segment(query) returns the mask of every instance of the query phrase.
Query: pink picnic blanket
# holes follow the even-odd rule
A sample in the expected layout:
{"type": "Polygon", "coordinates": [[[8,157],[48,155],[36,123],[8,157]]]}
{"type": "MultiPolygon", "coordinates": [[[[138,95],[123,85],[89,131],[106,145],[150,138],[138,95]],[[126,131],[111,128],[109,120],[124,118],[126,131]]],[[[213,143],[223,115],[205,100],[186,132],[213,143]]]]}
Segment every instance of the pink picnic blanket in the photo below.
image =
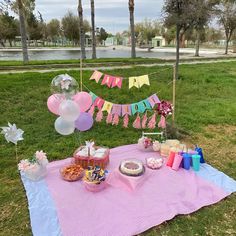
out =
{"type": "MultiPolygon", "coordinates": [[[[113,175],[110,186],[100,192],[95,193],[87,191],[84,187],[81,182],[68,182],[64,181],[60,178],[59,169],[70,162],[70,158],[62,161],[53,162],[49,164],[46,182],[55,204],[62,233],[65,236],[121,236],[136,235],[179,214],[188,214],[195,211],[204,206],[216,203],[228,195],[225,191],[213,184],[199,177],[191,170],[188,171],[183,169],[175,171],[168,167],[164,166],[158,170],[148,170],[143,177],[143,181],[138,182],[136,187],[135,182],[125,188],[126,183],[117,178],[117,186],[113,175]]],[[[129,158],[136,158],[145,161],[146,158],[157,154],[153,152],[143,152],[137,149],[137,145],[128,145],[112,149],[110,156],[110,163],[108,167],[108,171],[117,170],[121,160],[129,158]]]]}

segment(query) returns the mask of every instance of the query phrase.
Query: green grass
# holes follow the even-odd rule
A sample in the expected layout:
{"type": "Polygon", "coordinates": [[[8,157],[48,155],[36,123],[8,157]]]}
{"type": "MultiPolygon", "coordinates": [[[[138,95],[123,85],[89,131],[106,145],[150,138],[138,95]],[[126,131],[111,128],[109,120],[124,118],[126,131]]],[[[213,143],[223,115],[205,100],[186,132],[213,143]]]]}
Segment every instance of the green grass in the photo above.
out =
{"type": "MultiPolygon", "coordinates": [[[[230,134],[229,130],[236,126],[236,62],[201,65],[189,65],[181,66],[180,70],[181,78],[177,83],[176,123],[178,127],[187,131],[191,134],[190,141],[198,141],[200,145],[211,144],[204,149],[208,162],[236,179],[236,167],[234,158],[236,153],[232,152],[236,142],[235,133],[230,134]],[[219,128],[219,132],[208,130],[208,126],[219,128]],[[216,150],[232,151],[227,155],[216,150]],[[216,143],[220,136],[221,143],[216,143]],[[226,132],[223,127],[229,127],[226,132]]],[[[53,125],[56,117],[47,110],[46,102],[50,92],[50,82],[59,72],[43,73],[31,73],[0,75],[0,126],[6,125],[8,121],[14,123],[25,131],[24,136],[25,140],[19,143],[19,159],[28,158],[37,150],[42,149],[48,153],[50,161],[64,158],[72,154],[75,149],[79,145],[78,136],[72,135],[67,137],[61,136],[55,132],[53,125]]],[[[13,145],[7,144],[1,134],[0,139],[0,236],[23,235],[31,235],[26,196],[17,171],[13,145]]],[[[187,216],[178,216],[174,219],[144,233],[145,236],[164,235],[236,235],[236,199],[234,194],[216,205],[203,208],[197,212],[187,216]]],[[[132,69],[123,69],[107,71],[107,73],[126,77],[159,71],[159,73],[151,76],[151,87],[144,86],[141,90],[136,89],[128,90],[127,79],[124,83],[123,89],[109,89],[88,79],[92,72],[84,71],[84,84],[98,95],[109,101],[116,103],[127,103],[139,101],[158,91],[159,99],[171,99],[171,85],[166,85],[172,78],[172,71],[162,67],[152,67],[148,68],[136,67],[132,69]]],[[[98,145],[103,145],[111,147],[132,143],[136,143],[142,132],[131,128],[125,129],[120,125],[116,127],[104,123],[98,124],[96,123],[91,131],[82,134],[81,140],[95,139],[98,145]]],[[[79,80],[79,73],[71,70],[69,74],[79,80]]]]}

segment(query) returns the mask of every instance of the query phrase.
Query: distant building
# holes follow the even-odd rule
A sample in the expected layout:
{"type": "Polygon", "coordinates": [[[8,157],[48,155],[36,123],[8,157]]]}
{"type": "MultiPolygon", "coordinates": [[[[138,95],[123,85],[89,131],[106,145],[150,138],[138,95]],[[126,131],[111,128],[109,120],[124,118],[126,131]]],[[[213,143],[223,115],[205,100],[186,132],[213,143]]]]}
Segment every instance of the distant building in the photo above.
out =
{"type": "Polygon", "coordinates": [[[152,38],[152,47],[161,47],[166,46],[166,41],[164,37],[160,36],[154,36],[156,37],[152,38]]]}
{"type": "Polygon", "coordinates": [[[116,37],[109,37],[105,40],[105,44],[104,42],[105,46],[114,46],[118,45],[118,41],[116,37]]]}

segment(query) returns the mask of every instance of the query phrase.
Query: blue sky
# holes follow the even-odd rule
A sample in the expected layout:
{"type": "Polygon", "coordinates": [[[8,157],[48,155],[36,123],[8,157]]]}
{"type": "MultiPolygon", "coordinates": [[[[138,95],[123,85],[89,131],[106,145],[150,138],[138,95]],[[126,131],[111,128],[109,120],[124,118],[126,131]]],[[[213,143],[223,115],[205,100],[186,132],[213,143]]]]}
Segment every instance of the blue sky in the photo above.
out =
{"type": "MultiPolygon", "coordinates": [[[[129,25],[129,21],[128,0],[95,0],[95,19],[97,27],[103,27],[109,32],[113,33],[122,31],[128,29],[129,25]]],[[[36,9],[40,11],[43,15],[43,17],[47,22],[51,20],[49,19],[56,18],[61,19],[65,15],[68,10],[70,10],[77,15],[77,0],[50,0],[52,1],[44,0],[36,0],[36,9]]],[[[141,22],[144,18],[155,19],[160,18],[161,14],[161,10],[163,5],[163,0],[135,0],[135,22],[141,22]]],[[[90,0],[83,0],[84,18],[90,21],[90,0]]]]}

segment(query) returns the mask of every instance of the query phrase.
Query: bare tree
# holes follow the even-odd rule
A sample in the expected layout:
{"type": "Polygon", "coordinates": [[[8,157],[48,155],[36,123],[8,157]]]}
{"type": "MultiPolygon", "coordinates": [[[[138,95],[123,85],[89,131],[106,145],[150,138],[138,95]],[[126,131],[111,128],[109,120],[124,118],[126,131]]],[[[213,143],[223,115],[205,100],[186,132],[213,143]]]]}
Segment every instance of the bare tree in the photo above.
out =
{"type": "Polygon", "coordinates": [[[217,13],[219,17],[219,21],[222,25],[224,28],[226,39],[225,55],[226,54],[228,54],[228,50],[230,39],[231,41],[232,36],[236,29],[236,1],[222,1],[217,10],[217,13]]]}
{"type": "Polygon", "coordinates": [[[78,9],[79,21],[80,35],[80,39],[81,55],[82,59],[85,59],[86,58],[85,43],[85,35],[83,21],[83,13],[82,0],[79,0],[78,3],[78,9]]]}
{"type": "Polygon", "coordinates": [[[17,0],[18,12],[20,25],[21,39],[22,45],[23,61],[24,63],[28,63],[29,61],[28,53],[27,40],[26,26],[24,13],[24,9],[23,5],[22,0],[17,0]]]}
{"type": "Polygon", "coordinates": [[[176,66],[175,75],[177,79],[178,77],[178,73],[180,54],[179,55],[180,42],[180,38],[182,42],[183,40],[183,36],[186,31],[187,30],[193,26],[194,22],[193,12],[195,11],[195,6],[191,1],[181,0],[165,0],[164,7],[163,6],[164,13],[164,17],[165,25],[168,27],[175,26],[176,30],[176,66]]]}
{"type": "Polygon", "coordinates": [[[91,0],[91,22],[92,30],[91,28],[92,34],[92,59],[96,59],[96,43],[95,28],[95,13],[94,0],[91,0]]]}
{"type": "Polygon", "coordinates": [[[136,49],[135,51],[136,44],[135,33],[134,18],[134,0],[129,0],[128,5],[129,5],[130,21],[131,38],[131,57],[134,58],[136,57],[136,49]]]}

